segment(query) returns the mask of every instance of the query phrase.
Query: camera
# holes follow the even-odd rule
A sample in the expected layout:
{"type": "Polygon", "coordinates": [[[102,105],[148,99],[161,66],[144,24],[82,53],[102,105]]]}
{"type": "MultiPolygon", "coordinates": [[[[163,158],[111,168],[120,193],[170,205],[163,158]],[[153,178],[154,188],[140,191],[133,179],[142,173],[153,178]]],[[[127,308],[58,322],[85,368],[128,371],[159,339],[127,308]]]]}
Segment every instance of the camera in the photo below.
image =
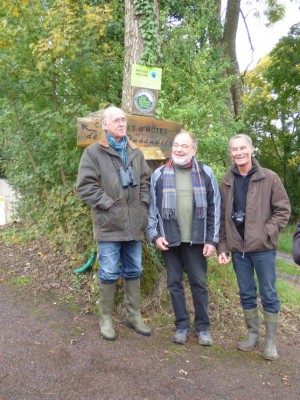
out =
{"type": "Polygon", "coordinates": [[[240,226],[244,224],[245,218],[245,212],[244,212],[241,210],[237,212],[232,214],[231,218],[234,223],[236,226],[240,226]]]}
{"type": "Polygon", "coordinates": [[[125,171],[123,167],[120,168],[119,173],[122,187],[125,188],[129,186],[129,185],[133,186],[137,186],[138,184],[135,173],[134,172],[133,167],[130,165],[125,171]]]}

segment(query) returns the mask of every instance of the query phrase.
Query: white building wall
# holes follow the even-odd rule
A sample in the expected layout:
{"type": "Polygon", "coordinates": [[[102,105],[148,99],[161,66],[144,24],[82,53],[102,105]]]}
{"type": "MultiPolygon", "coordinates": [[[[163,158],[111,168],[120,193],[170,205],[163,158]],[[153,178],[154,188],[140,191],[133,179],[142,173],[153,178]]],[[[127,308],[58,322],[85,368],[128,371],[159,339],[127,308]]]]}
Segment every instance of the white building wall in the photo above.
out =
{"type": "Polygon", "coordinates": [[[14,203],[16,199],[16,197],[15,193],[11,187],[6,180],[2,179],[0,179],[0,225],[4,225],[9,223],[12,222],[14,213],[14,203]]]}

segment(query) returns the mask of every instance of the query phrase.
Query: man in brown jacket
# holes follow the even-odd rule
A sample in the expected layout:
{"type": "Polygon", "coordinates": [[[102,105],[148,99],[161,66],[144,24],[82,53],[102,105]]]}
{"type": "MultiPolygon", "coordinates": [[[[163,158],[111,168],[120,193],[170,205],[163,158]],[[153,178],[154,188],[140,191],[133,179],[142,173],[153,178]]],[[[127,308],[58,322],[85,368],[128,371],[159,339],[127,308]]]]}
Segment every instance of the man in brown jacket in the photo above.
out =
{"type": "Polygon", "coordinates": [[[126,135],[127,126],[125,113],[119,108],[112,106],[104,110],[102,126],[104,133],[100,138],[99,142],[91,145],[84,150],[80,163],[77,180],[77,192],[81,200],[91,207],[92,213],[94,239],[98,242],[99,247],[100,315],[100,333],[106,340],[114,340],[116,335],[112,322],[112,316],[116,281],[122,276],[124,280],[124,297],[127,310],[126,324],[142,335],[150,335],[151,329],[143,323],[140,312],[140,279],[142,272],[142,241],[147,223],[147,214],[150,201],[150,181],[151,171],[145,160],[141,150],[128,139],[126,135]]]}
{"type": "Polygon", "coordinates": [[[221,198],[221,214],[220,239],[217,249],[220,264],[227,264],[230,260],[230,251],[240,291],[240,300],[244,313],[245,320],[248,331],[248,338],[238,344],[238,349],[249,352],[255,348],[259,340],[259,320],[257,300],[257,290],[254,278],[254,269],[257,275],[266,328],[265,344],[263,357],[268,360],[274,360],[278,358],[275,342],[280,304],[275,285],[276,279],[275,267],[276,249],[279,231],[287,224],[291,211],[288,196],[277,174],[270,170],[261,167],[257,161],[252,157],[253,149],[251,138],[243,133],[230,138],[229,147],[234,164],[230,171],[224,176],[220,186],[221,198]]]}

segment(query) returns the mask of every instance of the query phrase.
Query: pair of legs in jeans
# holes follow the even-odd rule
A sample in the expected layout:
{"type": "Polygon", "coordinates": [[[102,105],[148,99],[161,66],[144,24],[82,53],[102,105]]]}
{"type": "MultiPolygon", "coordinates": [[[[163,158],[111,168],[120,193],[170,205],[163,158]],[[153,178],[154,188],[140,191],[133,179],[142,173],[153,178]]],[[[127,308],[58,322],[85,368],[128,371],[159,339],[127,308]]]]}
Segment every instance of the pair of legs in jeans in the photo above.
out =
{"type": "Polygon", "coordinates": [[[234,269],[236,274],[240,291],[240,301],[243,309],[246,326],[248,329],[248,337],[244,340],[238,343],[238,349],[244,351],[250,351],[254,349],[259,342],[260,336],[260,322],[257,304],[257,290],[254,275],[254,269],[257,277],[263,311],[265,326],[265,340],[263,353],[263,357],[267,360],[275,360],[279,357],[276,348],[276,336],[277,332],[280,303],[275,286],[276,280],[275,264],[276,254],[275,250],[255,252],[242,253],[240,252],[233,252],[232,257],[234,269]]]}
{"type": "Polygon", "coordinates": [[[171,247],[166,251],[162,253],[167,270],[167,287],[170,294],[175,318],[175,323],[176,329],[190,329],[190,317],[186,306],[186,302],[183,284],[183,271],[187,274],[191,290],[195,313],[194,326],[197,332],[210,330],[210,323],[208,313],[208,294],[206,284],[207,261],[203,254],[203,245],[191,245],[188,243],[181,243],[181,246],[171,247]]]}
{"type": "Polygon", "coordinates": [[[254,269],[257,276],[262,306],[265,312],[271,313],[275,314],[279,312],[280,307],[280,303],[275,286],[276,280],[275,262],[276,258],[276,250],[268,250],[270,251],[252,252],[248,252],[244,253],[240,252],[232,252],[232,256],[233,266],[236,274],[240,292],[240,299],[241,305],[244,310],[251,310],[257,308],[257,289],[254,278],[254,269]]]}
{"type": "Polygon", "coordinates": [[[116,340],[116,333],[113,324],[112,317],[114,306],[115,282],[123,275],[124,281],[124,301],[127,312],[125,320],[125,324],[140,334],[147,336],[151,334],[151,329],[143,322],[140,311],[140,278],[142,271],[142,241],[127,241],[125,242],[99,242],[99,261],[100,265],[99,274],[99,291],[100,297],[99,301],[100,311],[100,322],[99,320],[100,333],[105,340],[116,340]]]}
{"type": "Polygon", "coordinates": [[[116,282],[122,275],[125,280],[134,280],[140,278],[142,271],[142,241],[126,241],[124,242],[99,242],[99,263],[101,267],[99,270],[99,278],[101,283],[109,283],[116,282]]]}

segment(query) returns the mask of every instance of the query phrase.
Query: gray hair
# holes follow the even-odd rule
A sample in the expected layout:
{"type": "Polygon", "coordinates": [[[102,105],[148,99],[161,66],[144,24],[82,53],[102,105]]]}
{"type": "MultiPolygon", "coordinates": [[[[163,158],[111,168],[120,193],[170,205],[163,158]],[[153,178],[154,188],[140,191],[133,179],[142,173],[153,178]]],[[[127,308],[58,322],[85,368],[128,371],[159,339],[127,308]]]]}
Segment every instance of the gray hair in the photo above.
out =
{"type": "Polygon", "coordinates": [[[245,134],[240,133],[242,134],[237,134],[230,138],[229,143],[229,150],[231,147],[232,141],[236,139],[244,139],[248,142],[251,147],[253,147],[252,139],[247,135],[245,134]]]}
{"type": "Polygon", "coordinates": [[[175,141],[176,137],[182,134],[186,134],[191,138],[192,144],[194,148],[197,148],[197,140],[195,136],[189,132],[183,129],[181,129],[176,135],[174,138],[173,142],[175,141]]]}
{"type": "Polygon", "coordinates": [[[117,110],[121,110],[120,108],[113,105],[112,105],[108,107],[103,111],[102,118],[102,122],[105,122],[107,119],[109,115],[113,114],[113,112],[117,110]]]}

